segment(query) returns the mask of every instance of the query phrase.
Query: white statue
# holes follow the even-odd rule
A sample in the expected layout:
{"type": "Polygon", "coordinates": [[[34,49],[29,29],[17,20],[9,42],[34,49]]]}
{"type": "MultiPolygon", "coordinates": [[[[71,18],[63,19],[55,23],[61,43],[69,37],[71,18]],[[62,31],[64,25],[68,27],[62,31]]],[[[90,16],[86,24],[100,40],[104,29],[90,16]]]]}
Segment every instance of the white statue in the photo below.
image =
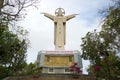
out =
{"type": "Polygon", "coordinates": [[[57,8],[55,12],[55,14],[56,16],[46,13],[41,13],[45,15],[43,16],[45,16],[54,21],[54,40],[55,50],[64,50],[64,48],[66,41],[66,21],[67,21],[75,17],[77,14],[72,14],[67,16],[63,16],[65,15],[65,12],[63,8],[57,8]]]}

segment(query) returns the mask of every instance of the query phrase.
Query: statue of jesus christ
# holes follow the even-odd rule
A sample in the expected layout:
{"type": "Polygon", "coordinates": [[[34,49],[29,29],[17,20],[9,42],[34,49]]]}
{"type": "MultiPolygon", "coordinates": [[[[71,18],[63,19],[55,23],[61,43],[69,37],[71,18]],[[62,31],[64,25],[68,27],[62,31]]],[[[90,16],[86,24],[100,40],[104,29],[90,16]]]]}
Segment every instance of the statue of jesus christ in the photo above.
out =
{"type": "Polygon", "coordinates": [[[75,17],[77,14],[72,14],[67,16],[63,16],[65,15],[65,12],[63,8],[57,8],[55,12],[55,16],[47,13],[43,13],[44,15],[45,16],[54,21],[54,40],[55,50],[64,50],[64,48],[66,41],[66,21],[67,21],[75,17]]]}

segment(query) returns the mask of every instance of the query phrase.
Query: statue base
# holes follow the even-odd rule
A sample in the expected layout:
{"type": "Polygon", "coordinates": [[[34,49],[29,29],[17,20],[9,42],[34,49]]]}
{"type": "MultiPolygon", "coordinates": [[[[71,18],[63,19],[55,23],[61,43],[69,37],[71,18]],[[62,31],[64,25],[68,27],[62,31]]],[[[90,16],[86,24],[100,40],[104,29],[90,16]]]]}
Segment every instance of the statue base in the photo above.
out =
{"type": "Polygon", "coordinates": [[[75,62],[79,63],[78,64],[78,67],[82,68],[82,62],[81,55],[79,51],[75,50],[71,51],[73,50],[69,50],[65,51],[67,50],[61,50],[63,51],[59,50],[61,51],[55,50],[54,51],[52,50],[47,51],[49,50],[42,50],[40,51],[39,52],[37,58],[37,67],[40,68],[38,67],[42,68],[42,73],[44,73],[55,74],[53,73],[60,74],[62,73],[67,74],[71,74],[71,70],[70,72],[69,67],[75,62]]]}

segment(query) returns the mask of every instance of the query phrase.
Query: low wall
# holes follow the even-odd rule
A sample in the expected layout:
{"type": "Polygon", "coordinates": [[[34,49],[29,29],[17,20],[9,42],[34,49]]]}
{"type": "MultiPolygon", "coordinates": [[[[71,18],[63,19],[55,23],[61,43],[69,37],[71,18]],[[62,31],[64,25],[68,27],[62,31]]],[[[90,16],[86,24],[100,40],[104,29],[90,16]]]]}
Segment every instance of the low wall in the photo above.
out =
{"type": "MultiPolygon", "coordinates": [[[[41,74],[39,75],[24,76],[19,76],[9,77],[2,80],[95,80],[94,77],[93,77],[86,75],[80,75],[76,77],[77,76],[73,76],[70,74],[41,74]]],[[[99,78],[99,80],[100,80],[100,79],[99,78]]]]}

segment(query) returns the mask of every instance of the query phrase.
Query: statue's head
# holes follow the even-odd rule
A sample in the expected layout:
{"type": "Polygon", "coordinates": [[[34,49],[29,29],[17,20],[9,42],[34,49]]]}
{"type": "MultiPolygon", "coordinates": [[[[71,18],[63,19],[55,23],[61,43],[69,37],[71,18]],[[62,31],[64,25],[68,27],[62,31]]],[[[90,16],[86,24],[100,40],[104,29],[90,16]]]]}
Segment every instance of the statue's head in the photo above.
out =
{"type": "Polygon", "coordinates": [[[55,11],[55,15],[57,16],[61,16],[65,15],[65,10],[62,8],[57,8],[55,11]]]}

